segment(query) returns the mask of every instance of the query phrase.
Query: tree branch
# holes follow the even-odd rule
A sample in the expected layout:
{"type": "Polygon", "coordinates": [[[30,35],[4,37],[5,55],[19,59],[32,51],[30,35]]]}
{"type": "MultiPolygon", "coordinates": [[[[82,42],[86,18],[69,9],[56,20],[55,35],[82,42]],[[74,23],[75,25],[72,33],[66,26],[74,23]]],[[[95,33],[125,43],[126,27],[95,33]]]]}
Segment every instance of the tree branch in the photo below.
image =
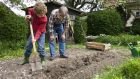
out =
{"type": "Polygon", "coordinates": [[[81,0],[76,0],[78,1],[75,0],[75,5],[74,5],[76,9],[77,7],[81,2],[81,0]]]}
{"type": "Polygon", "coordinates": [[[94,3],[94,0],[91,2],[86,1],[84,0],[81,5],[81,6],[76,9],[78,9],[82,8],[85,4],[91,4],[93,7],[92,6],[93,10],[95,6],[96,9],[97,3],[94,3]]]}
{"type": "Polygon", "coordinates": [[[86,1],[85,0],[82,2],[81,3],[80,7],[76,8],[78,9],[82,8],[86,3],[86,1]]]}
{"type": "Polygon", "coordinates": [[[94,9],[98,6],[97,5],[96,3],[90,10],[91,13],[93,10],[94,9]]]}

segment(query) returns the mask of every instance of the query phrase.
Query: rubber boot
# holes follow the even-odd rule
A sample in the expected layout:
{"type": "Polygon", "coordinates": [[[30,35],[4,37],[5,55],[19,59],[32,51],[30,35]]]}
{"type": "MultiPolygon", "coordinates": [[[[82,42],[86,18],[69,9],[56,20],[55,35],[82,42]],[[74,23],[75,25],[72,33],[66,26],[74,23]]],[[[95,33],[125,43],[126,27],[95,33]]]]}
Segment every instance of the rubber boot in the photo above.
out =
{"type": "Polygon", "coordinates": [[[45,57],[41,57],[41,61],[42,65],[45,65],[45,57]]]}
{"type": "Polygon", "coordinates": [[[29,62],[29,57],[25,57],[23,61],[22,63],[21,61],[21,65],[28,64],[29,62]]]}

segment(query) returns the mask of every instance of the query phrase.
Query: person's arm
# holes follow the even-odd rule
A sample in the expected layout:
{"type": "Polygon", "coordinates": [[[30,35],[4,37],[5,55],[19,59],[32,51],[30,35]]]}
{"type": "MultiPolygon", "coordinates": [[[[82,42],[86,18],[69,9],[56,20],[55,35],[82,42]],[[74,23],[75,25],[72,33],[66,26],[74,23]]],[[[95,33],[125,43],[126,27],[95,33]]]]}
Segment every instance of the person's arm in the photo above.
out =
{"type": "Polygon", "coordinates": [[[65,41],[65,33],[68,31],[69,27],[69,23],[70,19],[68,14],[65,19],[64,30],[64,31],[61,37],[62,37],[63,41],[65,41]]]}
{"type": "Polygon", "coordinates": [[[64,29],[64,33],[63,31],[64,34],[68,31],[69,27],[70,18],[69,15],[67,15],[65,20],[64,29]]]}
{"type": "Polygon", "coordinates": [[[51,14],[49,18],[48,27],[48,31],[49,29],[50,36],[53,35],[53,30],[54,32],[53,27],[54,24],[53,19],[53,14],[51,14]]]}
{"type": "Polygon", "coordinates": [[[33,14],[33,8],[29,8],[28,10],[28,14],[25,16],[25,20],[29,21],[27,22],[31,21],[31,17],[33,14]]]}

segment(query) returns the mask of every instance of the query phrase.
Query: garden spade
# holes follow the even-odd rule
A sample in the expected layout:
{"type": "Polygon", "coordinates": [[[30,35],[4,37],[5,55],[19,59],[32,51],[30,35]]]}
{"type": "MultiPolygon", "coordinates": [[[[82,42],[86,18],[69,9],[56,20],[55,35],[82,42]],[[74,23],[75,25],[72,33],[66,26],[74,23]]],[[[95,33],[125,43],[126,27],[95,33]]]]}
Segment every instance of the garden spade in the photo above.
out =
{"type": "MultiPolygon", "coordinates": [[[[41,62],[37,62],[37,53],[35,43],[34,41],[33,46],[33,54],[34,52],[33,62],[30,63],[32,71],[33,72],[39,70],[43,69],[42,68],[42,66],[41,62]]],[[[30,21],[30,28],[32,39],[34,39],[34,35],[32,25],[30,21]]]]}

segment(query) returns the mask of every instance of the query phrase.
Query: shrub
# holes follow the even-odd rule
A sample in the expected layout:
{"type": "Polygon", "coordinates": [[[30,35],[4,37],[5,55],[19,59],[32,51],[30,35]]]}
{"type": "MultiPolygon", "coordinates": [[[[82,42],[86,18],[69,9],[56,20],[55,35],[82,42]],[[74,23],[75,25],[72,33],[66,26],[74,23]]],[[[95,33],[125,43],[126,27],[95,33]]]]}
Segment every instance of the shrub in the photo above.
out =
{"type": "Polygon", "coordinates": [[[0,18],[1,16],[0,21],[0,42],[6,43],[9,42],[9,44],[7,44],[7,47],[11,47],[9,48],[14,49],[18,47],[21,47],[22,44],[24,44],[25,40],[27,37],[27,32],[28,32],[27,28],[28,28],[27,24],[24,19],[23,17],[20,17],[16,15],[7,7],[2,3],[0,3],[0,18]]]}
{"type": "Polygon", "coordinates": [[[80,19],[80,17],[77,17],[74,25],[74,39],[75,43],[84,43],[85,42],[85,38],[87,30],[87,22],[86,24],[85,20],[80,19]]]}
{"type": "Polygon", "coordinates": [[[92,78],[94,79],[125,79],[120,72],[122,71],[118,68],[113,68],[111,69],[107,71],[106,71],[97,77],[92,78]]]}
{"type": "Polygon", "coordinates": [[[130,60],[116,68],[113,68],[108,71],[106,71],[100,75],[97,79],[140,79],[140,62],[139,64],[140,59],[130,59],[130,60]]]}
{"type": "Polygon", "coordinates": [[[133,60],[135,59],[131,60],[127,63],[122,66],[121,69],[121,71],[122,75],[126,78],[124,79],[140,79],[140,61],[139,63],[140,60],[138,59],[133,60]]]}
{"type": "Polygon", "coordinates": [[[117,12],[116,11],[116,10],[111,9],[109,10],[105,10],[92,13],[88,15],[87,22],[88,26],[88,30],[87,34],[90,35],[96,35],[103,34],[112,35],[116,35],[122,33],[123,29],[123,20],[122,22],[121,17],[119,13],[117,12]]]}
{"type": "Polygon", "coordinates": [[[133,24],[132,29],[132,30],[134,34],[139,34],[140,36],[140,19],[136,19],[133,24]]]}

